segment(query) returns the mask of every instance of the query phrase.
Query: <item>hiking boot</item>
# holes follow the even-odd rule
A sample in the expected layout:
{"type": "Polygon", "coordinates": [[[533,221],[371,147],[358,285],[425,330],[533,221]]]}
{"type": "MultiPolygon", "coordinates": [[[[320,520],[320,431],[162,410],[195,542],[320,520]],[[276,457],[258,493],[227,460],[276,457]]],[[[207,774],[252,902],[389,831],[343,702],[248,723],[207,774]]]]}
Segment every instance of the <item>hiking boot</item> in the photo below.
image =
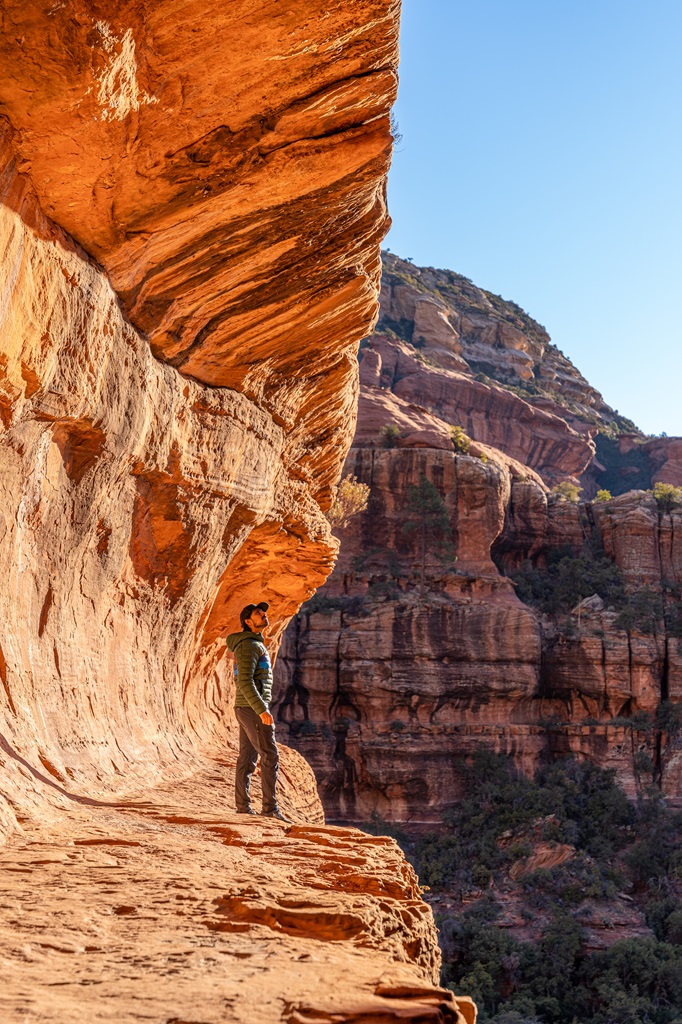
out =
{"type": "Polygon", "coordinates": [[[275,818],[285,823],[292,823],[291,819],[289,819],[283,814],[279,808],[276,808],[270,811],[263,811],[261,816],[275,818]]]}
{"type": "Polygon", "coordinates": [[[254,815],[257,813],[250,807],[245,808],[238,808],[235,813],[242,814],[254,815]]]}

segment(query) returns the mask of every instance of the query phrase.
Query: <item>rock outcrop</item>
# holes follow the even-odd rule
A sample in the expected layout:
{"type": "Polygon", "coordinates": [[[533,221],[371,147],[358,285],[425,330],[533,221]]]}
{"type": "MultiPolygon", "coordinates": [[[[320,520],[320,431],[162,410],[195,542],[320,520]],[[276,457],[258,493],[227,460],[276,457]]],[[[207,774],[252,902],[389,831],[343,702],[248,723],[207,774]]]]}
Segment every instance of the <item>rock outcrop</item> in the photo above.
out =
{"type": "MultiPolygon", "coordinates": [[[[646,439],[632,422],[613,410],[553,343],[545,329],[514,303],[479,288],[463,276],[450,271],[418,267],[385,252],[380,320],[363,353],[363,362],[368,362],[366,382],[464,429],[473,440],[493,446],[541,474],[549,486],[569,477],[582,486],[586,498],[607,487],[614,495],[636,487],[649,488],[656,480],[682,485],[679,438],[646,439]]],[[[355,444],[371,439],[376,419],[361,416],[355,444]]],[[[401,422],[388,420],[388,409],[383,424],[401,422]]]]}
{"type": "MultiPolygon", "coordinates": [[[[362,397],[363,403],[376,403],[384,398],[385,391],[416,411],[430,413],[442,422],[441,432],[449,439],[446,424],[458,424],[477,442],[497,448],[519,463],[541,473],[551,484],[567,477],[579,477],[591,463],[595,451],[588,438],[579,434],[563,419],[557,415],[534,407],[503,387],[481,382],[457,371],[428,366],[405,342],[390,339],[379,333],[373,336],[371,349],[363,352],[363,365],[370,352],[375,355],[371,365],[377,380],[376,391],[368,387],[362,397]]],[[[391,419],[393,411],[390,402],[384,405],[383,415],[365,418],[360,416],[355,443],[375,443],[381,430],[393,425],[400,427],[400,417],[391,419]]],[[[413,443],[408,431],[406,443],[413,443]]]]}
{"type": "MultiPolygon", "coordinates": [[[[337,549],[323,514],[353,431],[356,394],[355,344],[373,321],[377,291],[378,239],[385,228],[384,178],[391,150],[387,110],[395,94],[396,5],[369,0],[351,16],[342,5],[289,13],[250,4],[137,3],[92,11],[90,5],[5,4],[1,51],[3,291],[2,372],[2,562],[7,583],[2,596],[2,671],[9,745],[33,763],[44,761],[63,787],[104,792],[159,778],[196,746],[229,729],[230,676],[218,641],[255,588],[273,605],[274,643],[288,617],[328,574],[337,549]]],[[[11,806],[26,806],[25,780],[12,781],[11,759],[5,772],[11,806]]]]}
{"type": "Polygon", "coordinates": [[[232,764],[214,764],[210,770],[124,803],[74,804],[54,828],[26,823],[22,837],[0,850],[3,880],[0,940],[4,964],[3,1021],[30,1019],[72,1024],[104,1014],[121,1021],[140,1019],[258,1024],[374,1020],[428,1022],[432,1024],[473,1024],[475,1011],[471,1002],[437,986],[438,953],[431,911],[421,897],[416,877],[392,839],[304,823],[286,827],[263,818],[250,821],[217,807],[216,794],[231,785],[232,764]]]}
{"type": "Polygon", "coordinates": [[[653,778],[670,798],[682,799],[676,703],[682,698],[681,509],[661,507],[649,491],[628,491],[609,500],[575,503],[549,493],[548,483],[572,477],[594,485],[597,461],[586,423],[588,410],[602,425],[613,475],[629,465],[673,484],[679,439],[645,439],[636,433],[614,434],[620,421],[525,314],[452,274],[415,268],[387,256],[386,289],[378,331],[362,347],[360,416],[345,471],[370,487],[369,507],[343,530],[340,558],[329,581],[289,627],[278,664],[279,716],[293,743],[314,766],[326,811],[334,821],[362,822],[374,815],[413,824],[436,823],[461,794],[462,760],[481,744],[512,757],[529,774],[544,760],[572,753],[614,770],[631,796],[653,778]],[[588,590],[560,608],[519,600],[520,575],[530,567],[541,584],[548,565],[567,555],[573,559],[563,570],[574,574],[613,565],[619,594],[606,600],[588,590]],[[518,375],[510,353],[523,352],[538,381],[549,357],[582,393],[580,415],[566,413],[564,394],[523,396],[489,376],[518,375]],[[418,489],[425,480],[441,509],[430,513],[418,489]],[[487,381],[474,379],[484,344],[489,346],[487,381]],[[465,323],[467,303],[487,307],[476,313],[476,331],[465,323]],[[468,371],[455,363],[464,358],[474,364],[468,371]],[[502,369],[495,361],[502,345],[502,369]]]}
{"type": "Polygon", "coordinates": [[[463,1021],[452,994],[438,989],[435,931],[415,878],[391,842],[326,829],[311,770],[296,752],[282,748],[282,805],[296,823],[288,829],[238,820],[230,808],[234,762],[233,681],[222,638],[255,595],[271,602],[273,654],[289,617],[328,575],[339,547],[324,516],[353,433],[357,392],[356,344],[373,327],[378,294],[379,240],[386,227],[385,178],[391,147],[388,112],[395,94],[398,4],[389,0],[300,5],[287,11],[278,3],[152,2],[43,4],[10,2],[3,5],[0,90],[0,559],[5,583],[0,593],[0,832],[6,839],[2,955],[13,976],[2,1002],[17,1018],[82,1020],[84,1011],[188,1021],[202,1002],[202,1020],[275,1020],[416,1019],[463,1021]]]}

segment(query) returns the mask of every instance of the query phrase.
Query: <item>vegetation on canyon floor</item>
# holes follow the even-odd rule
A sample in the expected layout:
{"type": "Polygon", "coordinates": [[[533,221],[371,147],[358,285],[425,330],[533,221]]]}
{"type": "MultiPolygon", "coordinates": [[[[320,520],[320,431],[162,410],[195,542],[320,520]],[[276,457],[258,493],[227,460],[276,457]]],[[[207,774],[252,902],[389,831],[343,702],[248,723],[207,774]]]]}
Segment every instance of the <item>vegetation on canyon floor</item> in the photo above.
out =
{"type": "Polygon", "coordinates": [[[682,814],[668,808],[657,789],[646,790],[637,804],[630,803],[610,772],[572,760],[552,764],[532,779],[516,773],[509,759],[481,749],[464,769],[463,799],[447,816],[444,831],[416,838],[393,832],[419,873],[421,883],[430,887],[443,953],[443,984],[474,996],[482,1021],[505,1024],[672,1024],[682,1019],[682,814]],[[588,929],[597,921],[607,926],[614,902],[631,909],[641,919],[640,934],[596,950],[588,929]],[[555,866],[533,870],[532,857],[539,845],[562,854],[555,866]],[[437,910],[445,896],[452,901],[444,913],[437,910]],[[516,923],[504,911],[514,903],[516,923]]]}

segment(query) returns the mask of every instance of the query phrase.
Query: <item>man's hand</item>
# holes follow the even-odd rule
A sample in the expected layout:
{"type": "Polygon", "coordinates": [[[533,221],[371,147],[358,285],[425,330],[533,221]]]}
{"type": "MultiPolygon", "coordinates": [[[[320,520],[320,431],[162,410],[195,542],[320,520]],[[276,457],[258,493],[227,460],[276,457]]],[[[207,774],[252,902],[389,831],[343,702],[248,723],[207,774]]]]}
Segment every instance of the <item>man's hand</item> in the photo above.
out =
{"type": "Polygon", "coordinates": [[[273,716],[268,712],[266,711],[260,714],[260,718],[263,724],[267,726],[273,726],[274,722],[273,716]]]}

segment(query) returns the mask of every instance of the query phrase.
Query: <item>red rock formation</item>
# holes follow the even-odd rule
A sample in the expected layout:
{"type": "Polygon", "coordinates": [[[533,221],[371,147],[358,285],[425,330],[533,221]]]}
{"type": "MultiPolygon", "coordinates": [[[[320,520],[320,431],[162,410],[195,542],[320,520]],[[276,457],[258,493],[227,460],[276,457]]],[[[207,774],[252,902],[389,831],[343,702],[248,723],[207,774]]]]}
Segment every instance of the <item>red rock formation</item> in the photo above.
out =
{"type": "MultiPolygon", "coordinates": [[[[540,615],[517,600],[510,582],[490,562],[490,546],[502,529],[509,484],[500,468],[477,459],[433,450],[358,451],[348,467],[372,487],[372,502],[363,522],[349,527],[338,566],[319,598],[287,634],[278,665],[281,719],[295,744],[315,768],[326,810],[333,819],[363,821],[375,813],[392,820],[436,822],[460,792],[458,759],[482,742],[499,752],[513,754],[520,767],[531,773],[545,756],[575,753],[617,770],[622,785],[633,795],[637,788],[635,754],[646,751],[655,762],[657,741],[652,725],[628,725],[637,712],[654,717],[661,699],[678,700],[682,686],[682,667],[676,639],[618,628],[616,612],[598,606],[573,614],[570,630],[559,620],[540,615]],[[418,555],[401,529],[408,490],[422,475],[439,484],[460,560],[449,569],[428,557],[426,594],[420,595],[418,555]]],[[[615,506],[602,525],[601,536],[620,538],[619,552],[631,553],[639,542],[634,523],[615,506]]],[[[664,740],[660,766],[666,791],[677,797],[678,752],[673,736],[664,740]]],[[[547,522],[535,539],[536,551],[546,550],[546,537],[562,538],[547,522]]],[[[614,553],[627,578],[628,563],[614,553]]],[[[650,510],[649,528],[654,531],[657,519],[650,510]]],[[[664,530],[660,551],[670,546],[664,530]]],[[[682,559],[676,556],[675,571],[682,569],[682,559]]]]}
{"type": "Polygon", "coordinates": [[[644,449],[652,468],[652,481],[672,484],[676,486],[682,486],[682,438],[655,438],[645,444],[644,449]]]}
{"type": "MultiPolygon", "coordinates": [[[[379,325],[361,356],[371,363],[362,371],[364,384],[398,394],[403,400],[441,418],[446,424],[459,423],[474,440],[491,445],[541,474],[549,485],[571,476],[581,484],[586,498],[605,487],[616,495],[634,487],[648,488],[657,480],[682,485],[681,439],[659,438],[648,441],[633,424],[611,409],[565,356],[551,342],[546,330],[515,304],[476,287],[468,279],[449,271],[417,267],[385,252],[379,325]]],[[[372,424],[360,415],[361,442],[372,424]]]]}
{"type": "MultiPolygon", "coordinates": [[[[418,360],[418,354],[405,343],[377,333],[371,339],[371,349],[363,349],[361,366],[370,357],[372,370],[365,373],[363,379],[374,384],[363,389],[363,401],[377,404],[393,394],[404,403],[439,419],[442,424],[442,434],[447,436],[448,424],[458,424],[476,441],[499,449],[514,460],[539,472],[551,483],[569,476],[579,477],[592,461],[594,452],[588,438],[578,433],[561,417],[534,407],[510,391],[498,386],[480,382],[453,369],[427,366],[418,360]]],[[[400,416],[390,420],[391,408],[387,401],[381,423],[378,417],[360,417],[355,443],[377,441],[376,427],[392,422],[401,427],[400,416]]]]}
{"type": "Polygon", "coordinates": [[[216,793],[231,785],[231,766],[213,765],[212,769],[123,805],[74,803],[55,828],[26,824],[23,836],[1,850],[3,916],[0,925],[0,944],[6,969],[3,979],[3,1020],[55,1020],[69,1024],[107,1014],[118,1020],[138,1019],[219,1022],[270,1024],[275,1020],[340,1022],[373,1019],[451,1024],[475,1024],[472,1003],[436,986],[439,960],[431,911],[422,899],[416,877],[392,839],[304,823],[286,827],[263,818],[251,821],[216,806],[216,793]]]}
{"type": "Polygon", "coordinates": [[[3,285],[10,300],[5,310],[2,543],[6,582],[2,595],[3,684],[6,696],[6,740],[10,749],[36,766],[42,762],[61,785],[56,789],[29,787],[11,757],[4,771],[5,814],[24,813],[31,799],[64,805],[70,790],[92,795],[152,782],[169,771],[184,772],[198,736],[205,741],[231,727],[222,720],[231,700],[222,658],[224,647],[215,641],[272,564],[280,566],[267,585],[280,622],[327,572],[335,552],[323,519],[304,484],[288,475],[285,432],[268,413],[235,391],[210,389],[155,361],[144,339],[124,320],[108,282],[61,231],[43,218],[26,185],[16,178],[7,147],[3,172],[7,191],[19,211],[3,206],[3,285]]]}
{"type": "MultiPolygon", "coordinates": [[[[606,501],[578,504],[548,496],[546,482],[590,472],[596,481],[591,441],[557,401],[541,411],[539,396],[524,398],[500,384],[478,380],[455,362],[488,344],[493,360],[503,337],[512,352],[526,352],[541,376],[549,355],[583,392],[582,405],[607,420],[613,414],[549,344],[546,334],[521,313],[451,274],[415,268],[388,256],[380,331],[362,346],[360,410],[356,437],[345,469],[371,488],[369,509],[343,532],[340,558],[330,580],[288,631],[278,666],[281,720],[295,744],[314,765],[326,811],[338,821],[367,821],[372,814],[414,823],[436,822],[462,791],[459,761],[481,743],[513,757],[530,774],[544,758],[572,753],[613,769],[631,796],[645,780],[647,757],[667,796],[681,798],[682,762],[675,733],[660,727],[661,702],[679,700],[682,693],[680,580],[682,576],[682,511],[663,511],[649,492],[633,491],[606,501]],[[584,602],[570,614],[543,614],[519,601],[509,578],[527,559],[540,568],[556,553],[581,555],[587,547],[613,560],[634,603],[625,619],[599,599],[584,602]],[[441,496],[457,561],[447,564],[427,542],[425,563],[421,566],[416,529],[406,530],[411,492],[425,477],[441,496]],[[467,454],[453,450],[465,444],[452,431],[457,424],[472,437],[467,454]],[[486,304],[471,327],[461,307],[486,304]],[[653,604],[646,623],[636,610],[638,598],[653,604]]],[[[635,467],[650,476],[656,465],[674,467],[677,441],[628,435],[605,444],[610,474],[635,467]]]]}
{"type": "Polygon", "coordinates": [[[279,714],[317,774],[327,812],[338,819],[367,820],[373,811],[397,820],[437,820],[440,811],[456,798],[458,770],[451,754],[462,743],[476,743],[484,726],[501,737],[513,709],[528,702],[537,691],[540,661],[540,633],[536,615],[517,600],[510,581],[500,576],[490,557],[491,544],[502,529],[510,485],[508,471],[496,463],[435,450],[356,450],[347,466],[372,487],[369,511],[346,532],[339,562],[324,592],[319,611],[303,611],[295,631],[290,628],[278,664],[282,697],[279,714]],[[459,560],[451,567],[442,564],[435,553],[427,550],[425,595],[419,592],[419,542],[402,531],[408,489],[423,476],[438,482],[448,514],[459,560]]]}
{"type": "Polygon", "coordinates": [[[315,768],[327,813],[336,820],[366,821],[374,813],[397,821],[436,822],[461,791],[458,761],[480,743],[512,756],[530,774],[544,757],[574,753],[616,770],[625,789],[634,796],[639,784],[637,753],[649,756],[668,795],[679,799],[680,753],[675,735],[655,730],[655,722],[661,700],[678,701],[682,695],[682,659],[677,632],[668,633],[661,618],[652,633],[619,625],[618,614],[599,599],[585,602],[568,617],[541,615],[517,599],[511,583],[490,560],[491,545],[512,567],[528,556],[539,562],[552,549],[581,551],[586,538],[596,540],[619,567],[632,594],[647,586],[653,594],[669,593],[666,621],[677,622],[676,582],[682,573],[682,554],[676,538],[682,535],[682,511],[660,512],[653,497],[634,493],[585,506],[547,501],[538,484],[509,480],[507,467],[473,457],[422,449],[353,450],[347,468],[372,487],[369,510],[344,532],[341,556],[330,581],[287,633],[279,662],[280,716],[294,742],[315,768]],[[442,495],[458,560],[448,567],[428,553],[424,594],[419,589],[419,553],[404,527],[410,490],[423,476],[434,482],[442,495]]]}
{"type": "MultiPolygon", "coordinates": [[[[329,571],[337,548],[322,514],[353,428],[355,391],[353,346],[373,322],[378,266],[377,241],[387,222],[382,185],[390,150],[387,111],[395,93],[396,5],[368,0],[351,16],[341,4],[291,13],[245,3],[228,6],[142,3],[45,9],[37,4],[6,4],[1,44],[2,180],[5,296],[2,363],[3,559],[9,584],[3,597],[3,674],[10,740],[34,764],[43,756],[66,785],[116,790],[137,771],[147,784],[177,761],[178,749],[223,731],[230,695],[219,638],[256,587],[274,606],[274,643],[288,617],[329,571]],[[108,281],[86,253],[104,265],[108,281]]],[[[24,786],[10,784],[14,801],[24,786]]]]}
{"type": "Polygon", "coordinates": [[[314,779],[299,754],[282,747],[282,803],[295,827],[239,822],[230,810],[234,759],[233,684],[222,638],[255,594],[271,602],[273,652],[287,619],[327,576],[338,549],[324,515],[352,435],[357,394],[355,348],[375,320],[381,235],[387,225],[384,178],[390,154],[388,111],[395,94],[398,3],[378,0],[281,8],[280,3],[86,3],[64,5],[4,4],[0,75],[0,318],[0,551],[6,584],[0,593],[1,829],[10,881],[4,894],[22,918],[1,936],[3,959],[12,964],[11,1012],[81,1021],[85,1010],[189,1020],[200,998],[206,1020],[356,1019],[360,1016],[462,1022],[453,995],[434,987],[438,959],[433,924],[412,874],[391,842],[325,830],[314,779]],[[251,957],[264,985],[245,985],[251,957]],[[296,980],[288,969],[295,951],[301,964],[296,980]]]}

